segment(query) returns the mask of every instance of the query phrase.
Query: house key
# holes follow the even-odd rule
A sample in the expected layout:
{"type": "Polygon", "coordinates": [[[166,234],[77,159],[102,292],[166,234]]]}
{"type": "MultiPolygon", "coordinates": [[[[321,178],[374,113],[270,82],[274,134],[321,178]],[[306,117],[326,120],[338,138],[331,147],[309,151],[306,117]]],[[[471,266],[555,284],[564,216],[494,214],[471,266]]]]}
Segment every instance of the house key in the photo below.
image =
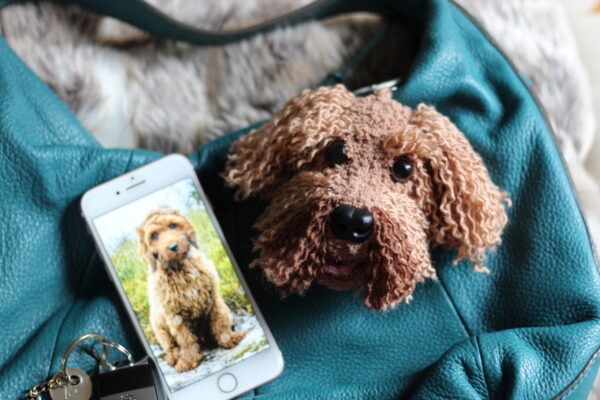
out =
{"type": "MultiPolygon", "coordinates": [[[[95,333],[88,333],[77,337],[68,347],[61,359],[61,365],[60,370],[49,379],[32,387],[31,389],[27,391],[26,400],[42,400],[45,393],[49,394],[52,400],[90,400],[92,396],[92,383],[89,376],[82,370],[75,368],[68,368],[67,363],[70,355],[75,348],[84,340],[89,339],[104,340],[104,337],[95,333]]],[[[108,346],[104,345],[104,350],[98,361],[101,363],[105,363],[108,356],[108,346]]]]}
{"type": "MultiPolygon", "coordinates": [[[[49,393],[52,400],[90,400],[92,396],[92,383],[88,375],[82,370],[75,368],[66,368],[68,382],[69,383],[63,386],[50,389],[49,393]]],[[[60,375],[61,371],[58,372],[60,375]]]]}

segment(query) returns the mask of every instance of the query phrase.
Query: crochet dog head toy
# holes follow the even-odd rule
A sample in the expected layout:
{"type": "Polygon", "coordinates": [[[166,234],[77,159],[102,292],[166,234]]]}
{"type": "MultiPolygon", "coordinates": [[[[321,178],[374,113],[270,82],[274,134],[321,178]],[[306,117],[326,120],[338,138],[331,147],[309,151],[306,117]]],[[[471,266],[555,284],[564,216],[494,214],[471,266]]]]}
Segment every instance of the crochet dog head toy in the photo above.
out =
{"type": "Polygon", "coordinates": [[[260,255],[252,265],[261,265],[267,278],[280,288],[283,295],[290,292],[303,293],[315,282],[340,290],[358,286],[365,289],[364,305],[379,311],[394,306],[400,301],[410,301],[416,283],[437,276],[430,259],[429,246],[441,246],[457,250],[456,262],[464,258],[471,260],[477,270],[484,270],[485,252],[499,244],[502,231],[507,221],[504,204],[509,198],[491,180],[486,168],[465,137],[450,120],[431,107],[421,104],[414,110],[393,100],[388,89],[363,98],[356,97],[341,85],[305,91],[286,103],[269,122],[240,139],[232,145],[224,176],[228,185],[237,188],[237,196],[242,199],[257,194],[271,202],[254,226],[261,232],[254,244],[260,255]]]}

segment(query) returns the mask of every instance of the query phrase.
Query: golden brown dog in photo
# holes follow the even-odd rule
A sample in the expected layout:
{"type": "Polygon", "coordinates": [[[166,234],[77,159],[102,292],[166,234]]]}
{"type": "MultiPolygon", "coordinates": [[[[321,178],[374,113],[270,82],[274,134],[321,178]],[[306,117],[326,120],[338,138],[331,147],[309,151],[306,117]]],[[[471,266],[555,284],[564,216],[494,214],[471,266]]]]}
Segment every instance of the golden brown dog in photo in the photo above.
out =
{"type": "Polygon", "coordinates": [[[212,262],[197,249],[195,230],[190,220],[179,211],[164,207],[151,212],[137,229],[140,245],[140,252],[150,267],[148,282],[148,291],[150,306],[150,324],[161,347],[166,353],[166,362],[175,367],[177,372],[184,372],[196,368],[202,359],[200,345],[215,343],[224,348],[232,348],[242,340],[245,334],[241,332],[232,332],[232,315],[220,294],[218,276],[212,262]]]}
{"type": "Polygon", "coordinates": [[[499,244],[502,231],[507,222],[505,208],[508,198],[492,181],[482,160],[456,126],[432,107],[421,104],[414,110],[392,99],[390,90],[383,90],[366,97],[356,97],[342,85],[303,91],[289,101],[269,122],[233,143],[224,176],[229,186],[237,188],[237,196],[242,199],[258,194],[271,202],[254,225],[261,232],[254,245],[260,256],[253,264],[262,266],[265,274],[284,294],[291,292],[304,293],[314,281],[336,289],[365,288],[364,304],[372,309],[381,310],[411,299],[416,282],[437,277],[430,258],[430,246],[442,246],[457,251],[456,261],[464,258],[472,261],[476,270],[484,271],[485,253],[499,244]]]}

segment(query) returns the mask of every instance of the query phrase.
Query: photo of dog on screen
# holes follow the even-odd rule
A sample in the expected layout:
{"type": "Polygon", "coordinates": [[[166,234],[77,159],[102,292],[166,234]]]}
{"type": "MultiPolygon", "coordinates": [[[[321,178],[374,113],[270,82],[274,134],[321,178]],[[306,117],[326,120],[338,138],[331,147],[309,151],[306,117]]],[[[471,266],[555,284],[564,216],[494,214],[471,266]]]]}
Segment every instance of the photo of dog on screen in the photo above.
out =
{"type": "Polygon", "coordinates": [[[239,343],[245,335],[243,332],[233,332],[231,311],[225,303],[220,293],[217,274],[213,263],[197,247],[197,234],[191,222],[180,211],[164,207],[150,212],[142,224],[137,228],[140,244],[140,253],[150,267],[148,282],[150,305],[150,323],[155,336],[166,355],[166,362],[175,367],[177,372],[185,372],[197,367],[201,359],[201,344],[216,342],[220,347],[231,348],[239,343]]]}
{"type": "Polygon", "coordinates": [[[149,194],[95,219],[94,223],[141,329],[171,390],[176,391],[225,368],[248,358],[267,348],[269,344],[209,213],[192,180],[188,178],[149,194]]]}

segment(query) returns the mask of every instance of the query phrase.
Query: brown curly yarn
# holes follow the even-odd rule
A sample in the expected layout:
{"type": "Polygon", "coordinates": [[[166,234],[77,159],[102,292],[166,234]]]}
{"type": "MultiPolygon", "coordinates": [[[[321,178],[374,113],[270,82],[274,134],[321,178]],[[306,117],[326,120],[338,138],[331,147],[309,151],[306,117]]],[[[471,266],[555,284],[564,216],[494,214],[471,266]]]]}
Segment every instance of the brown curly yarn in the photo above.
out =
{"type": "Polygon", "coordinates": [[[242,198],[246,198],[252,193],[258,192],[284,178],[291,169],[299,169],[314,158],[317,152],[325,145],[328,138],[340,135],[351,127],[352,122],[344,113],[344,109],[352,105],[353,95],[340,85],[333,88],[322,88],[315,90],[304,90],[302,94],[291,99],[261,128],[252,132],[232,145],[226,176],[227,181],[230,185],[238,187],[238,195],[242,198]]]}
{"type": "Polygon", "coordinates": [[[357,98],[341,85],[305,91],[291,100],[265,125],[243,137],[233,144],[224,174],[227,184],[237,188],[237,196],[242,199],[256,193],[271,201],[255,226],[261,233],[254,245],[260,256],[253,264],[263,267],[266,277],[279,287],[282,294],[303,293],[315,282],[337,289],[365,288],[365,306],[379,311],[394,306],[401,301],[409,302],[417,282],[436,277],[429,255],[430,244],[457,250],[456,261],[466,258],[473,262],[477,270],[484,270],[485,252],[497,246],[507,219],[503,203],[509,203],[507,195],[492,182],[482,161],[456,126],[432,107],[419,105],[415,111],[393,100],[389,91],[385,90],[364,98],[357,98]],[[330,218],[332,212],[340,203],[370,211],[374,221],[372,233],[366,241],[358,243],[338,239],[332,232],[330,218]],[[325,159],[324,148],[334,139],[343,139],[349,159],[344,164],[330,165],[325,159]],[[401,181],[392,177],[391,168],[399,155],[412,161],[412,176],[401,181]]]}
{"type": "Polygon", "coordinates": [[[491,181],[485,165],[478,154],[474,152],[463,133],[446,117],[440,114],[432,107],[420,104],[412,116],[406,129],[400,134],[391,136],[385,143],[386,152],[393,156],[407,153],[426,161],[433,173],[428,176],[420,175],[418,179],[421,190],[417,197],[422,199],[431,219],[430,229],[431,239],[435,244],[459,250],[455,262],[465,258],[469,259],[477,266],[481,266],[485,259],[485,251],[491,249],[500,244],[500,237],[507,220],[503,203],[511,204],[507,194],[499,190],[491,181]]]}

